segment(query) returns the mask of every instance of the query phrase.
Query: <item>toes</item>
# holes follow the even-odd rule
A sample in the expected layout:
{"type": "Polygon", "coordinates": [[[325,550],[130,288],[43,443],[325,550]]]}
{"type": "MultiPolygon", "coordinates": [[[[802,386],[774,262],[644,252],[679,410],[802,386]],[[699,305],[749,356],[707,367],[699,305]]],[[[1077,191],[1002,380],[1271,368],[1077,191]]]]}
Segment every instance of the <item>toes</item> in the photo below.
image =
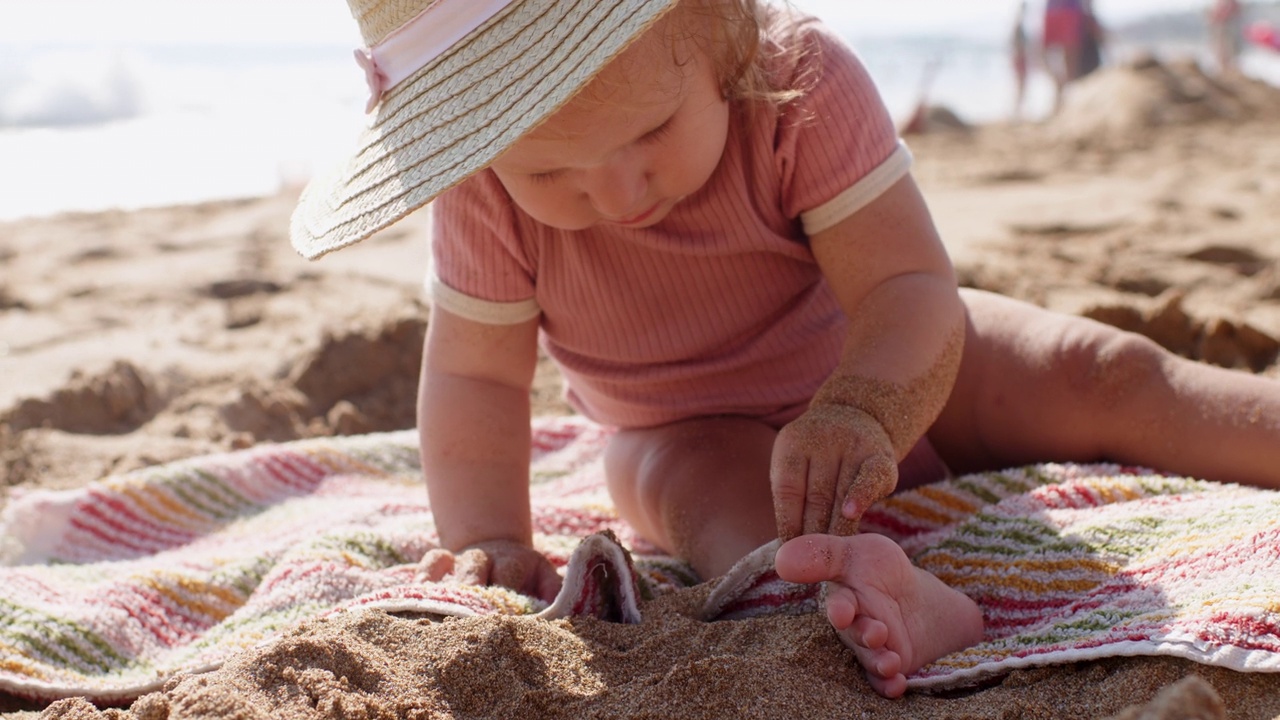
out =
{"type": "Polygon", "coordinates": [[[775,557],[775,567],[781,579],[795,583],[812,583],[843,579],[846,545],[841,538],[828,535],[815,534],[794,538],[781,545],[775,557]]]}
{"type": "Polygon", "coordinates": [[[847,586],[835,583],[825,585],[825,603],[828,620],[837,631],[843,631],[853,625],[857,619],[858,604],[855,593],[847,586]]]}
{"type": "Polygon", "coordinates": [[[906,691],[903,659],[898,652],[888,649],[890,629],[886,623],[866,615],[850,585],[859,580],[846,564],[850,550],[850,539],[826,535],[806,535],[789,540],[780,547],[775,557],[775,567],[779,577],[790,582],[801,583],[828,582],[825,602],[828,619],[844,643],[851,648],[867,675],[869,682],[878,693],[889,698],[901,697],[906,691]]]}
{"type": "Polygon", "coordinates": [[[868,680],[872,687],[881,695],[887,698],[898,698],[905,694],[907,688],[905,676],[899,673],[889,678],[884,678],[868,673],[868,680]]]}
{"type": "Polygon", "coordinates": [[[860,645],[869,649],[876,650],[882,648],[887,644],[889,637],[888,627],[885,623],[867,616],[863,616],[855,619],[851,627],[851,631],[854,637],[858,639],[860,645]]]}
{"type": "Polygon", "coordinates": [[[887,624],[870,616],[858,614],[859,606],[855,592],[848,587],[837,583],[828,583],[826,587],[825,603],[828,620],[847,644],[860,646],[874,650],[886,645],[889,638],[889,630],[887,624]]]}
{"type": "Polygon", "coordinates": [[[859,663],[867,673],[869,677],[874,677],[883,680],[888,680],[901,673],[902,669],[901,657],[895,652],[884,648],[872,649],[855,645],[851,647],[859,663]]]}
{"type": "Polygon", "coordinates": [[[901,657],[895,652],[885,649],[872,649],[856,646],[851,646],[858,661],[864,670],[867,680],[876,692],[887,698],[898,698],[906,692],[906,678],[902,671],[901,657]]]}
{"type": "Polygon", "coordinates": [[[886,650],[873,651],[877,654],[873,663],[872,662],[873,675],[889,680],[897,676],[901,675],[902,666],[901,657],[898,653],[886,650]]]}

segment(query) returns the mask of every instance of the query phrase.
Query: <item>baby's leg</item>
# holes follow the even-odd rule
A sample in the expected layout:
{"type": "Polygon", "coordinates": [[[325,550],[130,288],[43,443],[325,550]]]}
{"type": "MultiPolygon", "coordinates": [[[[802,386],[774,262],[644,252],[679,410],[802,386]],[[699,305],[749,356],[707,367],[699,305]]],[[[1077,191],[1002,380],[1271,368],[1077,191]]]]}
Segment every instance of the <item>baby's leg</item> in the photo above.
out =
{"type": "Polygon", "coordinates": [[[1047,311],[1025,303],[982,292],[965,291],[970,323],[959,377],[945,410],[928,434],[936,449],[955,472],[968,472],[1046,461],[1106,461],[1139,465],[1200,478],[1280,488],[1280,381],[1191,361],[1173,355],[1146,338],[1086,319],[1047,311]]]}
{"type": "Polygon", "coordinates": [[[741,558],[777,536],[769,478],[770,457],[777,430],[762,422],[740,417],[713,417],[689,420],[658,427],[620,431],[611,440],[604,457],[609,491],[621,515],[647,539],[691,564],[704,580],[726,573],[741,558]]]}
{"type": "Polygon", "coordinates": [[[826,606],[828,618],[844,643],[853,651],[876,691],[887,697],[899,697],[906,691],[906,676],[944,655],[977,644],[983,637],[983,617],[975,601],[912,564],[898,544],[883,536],[869,533],[845,537],[813,535],[799,537],[785,543],[776,554],[776,569],[781,578],[796,583],[827,582],[826,606]]]}

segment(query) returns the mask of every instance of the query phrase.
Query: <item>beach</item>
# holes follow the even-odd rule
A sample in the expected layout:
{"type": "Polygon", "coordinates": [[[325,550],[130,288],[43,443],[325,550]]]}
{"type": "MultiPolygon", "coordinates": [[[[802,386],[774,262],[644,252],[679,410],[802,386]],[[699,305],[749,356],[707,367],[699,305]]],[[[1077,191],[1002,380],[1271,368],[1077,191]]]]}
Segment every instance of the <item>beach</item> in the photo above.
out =
{"type": "MultiPolygon", "coordinates": [[[[298,188],[265,197],[129,211],[62,214],[0,223],[0,455],[4,489],[71,488],[141,467],[267,443],[410,428],[428,308],[422,285],[429,260],[428,213],[421,212],[361,244],[310,263],[298,257],[287,242],[288,221],[298,188]]],[[[1172,658],[1131,657],[1016,671],[976,688],[888,701],[873,694],[828,626],[816,615],[706,624],[690,617],[706,588],[700,586],[652,601],[641,624],[621,626],[590,619],[471,618],[440,623],[374,611],[307,624],[273,647],[245,655],[206,675],[173,679],[164,691],[139,699],[127,717],[272,717],[277,718],[474,716],[481,706],[504,717],[1280,718],[1280,676],[1230,671],[1172,658]],[[419,681],[432,673],[451,678],[439,688],[419,681]]],[[[915,158],[915,173],[964,286],[986,289],[1139,332],[1186,357],[1280,378],[1280,90],[1255,81],[1218,82],[1190,66],[1136,62],[1086,79],[1055,118],[1044,123],[940,127],[906,138],[915,158]]],[[[544,359],[533,391],[536,414],[566,414],[557,373],[544,359]]],[[[34,717],[45,705],[13,697],[0,699],[4,717],[34,717]]],[[[73,719],[99,716],[87,702],[58,702],[47,715],[73,719]]]]}

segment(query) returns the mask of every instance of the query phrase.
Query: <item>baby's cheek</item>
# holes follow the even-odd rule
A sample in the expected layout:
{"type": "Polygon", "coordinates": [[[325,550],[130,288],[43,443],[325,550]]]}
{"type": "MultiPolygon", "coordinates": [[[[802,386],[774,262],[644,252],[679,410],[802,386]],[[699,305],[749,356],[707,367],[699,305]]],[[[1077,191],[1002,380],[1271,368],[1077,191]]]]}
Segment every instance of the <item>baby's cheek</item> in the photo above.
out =
{"type": "Polygon", "coordinates": [[[598,221],[598,217],[582,196],[570,192],[525,191],[511,194],[517,206],[537,222],[557,229],[573,231],[586,229],[598,221]]]}

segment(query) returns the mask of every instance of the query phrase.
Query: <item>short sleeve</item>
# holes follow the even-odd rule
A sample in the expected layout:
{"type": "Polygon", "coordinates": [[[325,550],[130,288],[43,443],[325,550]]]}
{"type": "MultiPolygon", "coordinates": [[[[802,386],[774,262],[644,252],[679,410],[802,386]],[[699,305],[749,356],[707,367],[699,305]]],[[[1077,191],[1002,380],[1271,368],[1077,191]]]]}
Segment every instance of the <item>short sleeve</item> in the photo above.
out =
{"type": "Polygon", "coordinates": [[[800,30],[804,51],[796,65],[794,84],[804,95],[783,107],[777,127],[775,158],[782,180],[782,204],[787,217],[801,218],[807,235],[826,229],[861,209],[910,172],[911,158],[870,75],[851,47],[818,22],[809,22],[800,30]]]}
{"type": "Polygon", "coordinates": [[[529,245],[523,242],[514,204],[497,179],[490,171],[483,171],[438,197],[432,204],[432,274],[427,283],[433,304],[468,319],[488,324],[515,324],[537,317],[541,311],[535,297],[536,265],[529,245]]]}

